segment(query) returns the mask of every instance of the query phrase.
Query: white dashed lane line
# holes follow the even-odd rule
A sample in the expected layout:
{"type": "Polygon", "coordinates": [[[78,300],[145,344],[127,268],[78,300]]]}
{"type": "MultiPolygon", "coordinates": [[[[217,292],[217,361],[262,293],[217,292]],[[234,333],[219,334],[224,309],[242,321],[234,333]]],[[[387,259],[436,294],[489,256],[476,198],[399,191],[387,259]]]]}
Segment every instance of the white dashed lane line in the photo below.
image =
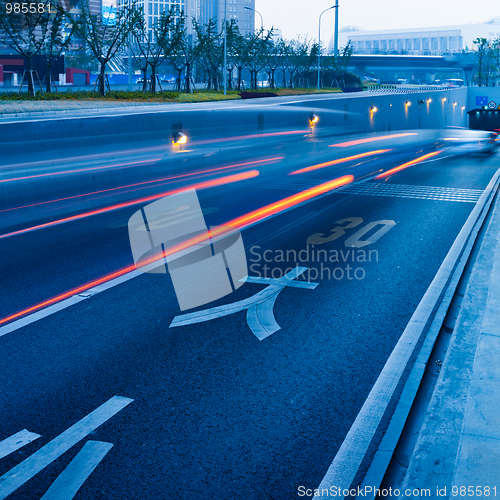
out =
{"type": "Polygon", "coordinates": [[[24,429],[0,442],[0,460],[29,443],[35,440],[41,436],[35,433],[30,432],[24,429]]]}
{"type": "Polygon", "coordinates": [[[50,464],[71,448],[133,401],[133,399],[119,396],[114,396],[95,410],[48,443],[43,447],[9,471],[0,478],[0,500],[4,499],[23,485],[50,464]]]}
{"type": "Polygon", "coordinates": [[[110,443],[95,441],[88,441],[82,449],[58,477],[43,496],[40,500],[71,500],[76,494],[78,490],[111,448],[114,446],[110,443]]]}

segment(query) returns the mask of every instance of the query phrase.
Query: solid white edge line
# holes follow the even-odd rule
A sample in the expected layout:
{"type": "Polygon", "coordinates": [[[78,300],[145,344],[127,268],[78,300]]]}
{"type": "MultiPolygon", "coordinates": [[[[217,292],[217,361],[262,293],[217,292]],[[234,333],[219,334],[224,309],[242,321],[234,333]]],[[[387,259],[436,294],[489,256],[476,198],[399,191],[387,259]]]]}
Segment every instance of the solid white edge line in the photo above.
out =
{"type": "Polygon", "coordinates": [[[40,435],[29,431],[25,429],[9,437],[0,442],[0,459],[1,459],[33,441],[40,437],[40,435]]]}
{"type": "Polygon", "coordinates": [[[113,446],[113,444],[99,441],[88,441],[74,458],[56,479],[41,498],[41,500],[72,500],[81,486],[113,446]]]}
{"type": "Polygon", "coordinates": [[[96,409],[66,430],[32,455],[0,477],[0,500],[4,499],[23,485],[59,457],[97,428],[108,420],[134,400],[132,399],[119,396],[114,396],[96,409]]]}
{"type": "Polygon", "coordinates": [[[0,328],[0,337],[60,311],[89,298],[94,295],[108,289],[125,282],[158,267],[161,263],[159,261],[130,272],[124,275],[86,290],[80,294],[75,295],[54,304],[46,308],[21,318],[0,328]]]}
{"type": "Polygon", "coordinates": [[[487,201],[500,174],[499,169],[491,180],[480,199],[472,211],[423,297],[391,354],[356,418],[347,435],[318,488],[320,492],[332,488],[349,489],[352,483],[396,388],[412,353],[439,299],[451,276],[472,231],[487,201]]]}

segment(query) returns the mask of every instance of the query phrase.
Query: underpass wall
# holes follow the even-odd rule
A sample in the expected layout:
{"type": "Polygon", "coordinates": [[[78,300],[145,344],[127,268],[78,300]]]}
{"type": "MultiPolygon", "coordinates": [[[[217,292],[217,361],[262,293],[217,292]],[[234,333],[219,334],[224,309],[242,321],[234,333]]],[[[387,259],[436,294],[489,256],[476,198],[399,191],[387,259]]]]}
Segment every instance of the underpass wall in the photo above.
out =
{"type": "MultiPolygon", "coordinates": [[[[229,109],[193,110],[135,113],[126,115],[71,118],[49,118],[36,121],[0,123],[0,162],[15,166],[17,154],[27,163],[31,157],[38,160],[46,156],[52,158],[84,155],[98,147],[99,152],[108,147],[112,151],[128,149],[137,144],[156,145],[160,161],[146,166],[127,169],[116,168],[96,175],[80,169],[71,170],[71,160],[67,161],[68,173],[63,176],[39,176],[5,184],[0,199],[0,210],[9,210],[13,207],[27,206],[0,217],[0,228],[4,230],[31,221],[43,221],[48,216],[42,203],[39,208],[31,205],[36,202],[73,196],[75,201],[61,203],[60,207],[51,207],[50,217],[74,214],[84,209],[93,209],[105,204],[127,201],[131,196],[128,192],[115,194],[114,200],[82,197],[80,193],[108,190],[125,184],[160,178],[164,175],[186,170],[187,164],[178,160],[171,150],[172,131],[184,131],[189,137],[190,155],[199,157],[229,148],[226,154],[230,156],[237,151],[223,139],[260,134],[254,142],[244,141],[246,149],[260,147],[268,141],[276,141],[275,131],[306,131],[312,109],[320,118],[314,134],[334,135],[410,129],[439,129],[448,125],[465,127],[467,110],[462,110],[467,97],[467,89],[408,94],[368,94],[310,99],[304,99],[299,102],[282,104],[282,99],[273,100],[275,104],[262,105],[262,100],[229,109]]],[[[297,141],[303,134],[279,135],[279,141],[297,141]]],[[[397,138],[398,146],[405,139],[397,138]]]]}
{"type": "MultiPolygon", "coordinates": [[[[282,108],[279,113],[267,106],[251,106],[247,104],[240,107],[225,109],[190,110],[188,106],[181,110],[151,112],[147,111],[127,114],[75,117],[48,118],[29,121],[0,122],[0,163],[11,163],[13,156],[34,156],[38,159],[47,153],[52,157],[66,157],[98,150],[101,152],[115,148],[125,149],[140,145],[148,145],[171,144],[173,132],[182,131],[188,135],[190,143],[202,140],[219,139],[285,129],[289,130],[298,129],[307,130],[310,111],[282,108]]],[[[324,123],[334,127],[334,117],[324,123]]]]}
{"type": "Polygon", "coordinates": [[[306,129],[312,108],[322,114],[317,129],[318,133],[329,133],[370,132],[454,126],[466,127],[467,123],[467,88],[411,93],[391,93],[365,92],[347,95],[291,101],[281,98],[265,101],[260,99],[250,103],[204,110],[187,108],[180,110],[132,113],[126,114],[74,117],[52,117],[29,121],[16,121],[0,122],[0,163],[11,163],[12,156],[34,157],[39,158],[47,153],[54,157],[65,157],[89,152],[98,148],[111,150],[118,145],[170,144],[173,131],[183,131],[187,133],[191,141],[216,139],[288,129],[306,129]]]}
{"type": "MultiPolygon", "coordinates": [[[[463,88],[411,93],[389,93],[369,92],[357,93],[345,99],[305,100],[299,103],[290,103],[286,106],[311,106],[321,118],[321,110],[335,111],[340,114],[337,124],[345,132],[378,132],[413,129],[440,129],[448,127],[467,127],[467,102],[468,88],[463,88]]],[[[318,128],[324,128],[321,119],[318,128]]]]}

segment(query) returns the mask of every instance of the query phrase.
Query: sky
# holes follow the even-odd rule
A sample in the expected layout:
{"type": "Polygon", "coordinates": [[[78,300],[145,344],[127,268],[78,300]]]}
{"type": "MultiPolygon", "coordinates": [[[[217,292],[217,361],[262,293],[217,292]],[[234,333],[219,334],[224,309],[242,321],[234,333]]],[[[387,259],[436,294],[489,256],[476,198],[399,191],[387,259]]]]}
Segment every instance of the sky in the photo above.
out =
{"type": "MultiPolygon", "coordinates": [[[[339,0],[339,28],[350,25],[356,25],[368,30],[374,30],[444,26],[483,22],[494,17],[500,16],[500,0],[339,0]]],[[[309,38],[318,38],[318,19],[321,12],[334,4],[334,0],[256,0],[255,8],[262,14],[265,28],[275,27],[282,30],[283,38],[291,39],[299,35],[309,34],[309,38]]],[[[335,8],[324,13],[321,21],[322,41],[333,36],[335,8]]],[[[256,26],[260,26],[260,16],[256,17],[256,26]]]]}

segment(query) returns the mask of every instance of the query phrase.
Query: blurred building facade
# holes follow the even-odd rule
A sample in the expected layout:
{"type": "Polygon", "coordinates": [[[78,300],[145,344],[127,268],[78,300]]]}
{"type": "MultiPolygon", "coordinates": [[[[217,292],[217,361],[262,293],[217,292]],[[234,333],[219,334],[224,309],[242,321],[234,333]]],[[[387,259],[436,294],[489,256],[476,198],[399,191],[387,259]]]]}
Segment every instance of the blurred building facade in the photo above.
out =
{"type": "Polygon", "coordinates": [[[438,27],[368,31],[356,26],[348,26],[341,29],[339,33],[339,47],[345,46],[351,40],[355,54],[390,54],[423,55],[436,55],[451,54],[474,49],[473,39],[484,38],[492,40],[500,36],[500,17],[496,17],[481,24],[473,24],[438,27]]]}
{"type": "Polygon", "coordinates": [[[241,34],[244,35],[255,32],[255,25],[260,26],[260,16],[256,24],[254,17],[259,15],[254,12],[255,6],[255,0],[197,0],[198,2],[196,17],[199,23],[205,24],[211,19],[216,19],[218,28],[221,29],[224,17],[225,1],[227,17],[228,22],[232,19],[236,20],[241,34]]]}

